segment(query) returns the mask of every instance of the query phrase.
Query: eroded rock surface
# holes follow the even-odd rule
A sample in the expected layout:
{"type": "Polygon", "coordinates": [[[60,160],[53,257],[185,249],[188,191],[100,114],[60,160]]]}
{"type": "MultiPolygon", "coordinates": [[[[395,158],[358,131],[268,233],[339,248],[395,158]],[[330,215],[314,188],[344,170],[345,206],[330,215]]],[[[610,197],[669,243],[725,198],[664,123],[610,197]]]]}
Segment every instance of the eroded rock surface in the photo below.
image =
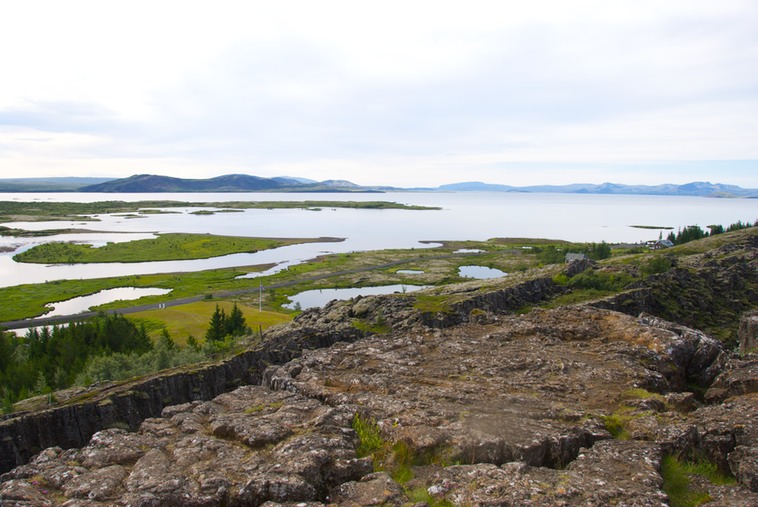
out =
{"type": "Polygon", "coordinates": [[[78,450],[49,449],[27,464],[4,475],[0,495],[2,505],[24,504],[35,505],[44,497],[53,505],[60,505],[68,499],[76,499],[79,505],[140,505],[173,506],[260,505],[267,501],[307,501],[325,497],[330,489],[340,484],[359,479],[372,471],[370,460],[356,458],[353,432],[350,428],[352,414],[349,410],[331,407],[292,393],[274,392],[262,387],[248,386],[206,402],[190,403],[165,409],[163,418],[147,419],[136,434],[117,429],[96,433],[88,446],[78,450]]]}
{"type": "Polygon", "coordinates": [[[165,408],[161,417],[146,419],[135,433],[116,428],[99,432],[81,449],[50,448],[0,478],[0,505],[130,506],[303,505],[401,505],[446,500],[455,505],[666,505],[659,465],[665,455],[706,458],[737,478],[738,484],[723,486],[704,485],[718,505],[758,505],[758,393],[749,379],[755,375],[751,358],[731,358],[714,339],[696,331],[648,316],[635,317],[589,307],[532,312],[522,316],[499,316],[495,324],[458,326],[441,330],[421,327],[305,352],[301,358],[265,370],[262,386],[245,386],[207,401],[195,401],[165,408]],[[359,436],[352,427],[356,413],[379,429],[381,441],[373,459],[357,455],[359,436]],[[688,391],[694,385],[699,393],[710,387],[704,396],[688,391]]]}

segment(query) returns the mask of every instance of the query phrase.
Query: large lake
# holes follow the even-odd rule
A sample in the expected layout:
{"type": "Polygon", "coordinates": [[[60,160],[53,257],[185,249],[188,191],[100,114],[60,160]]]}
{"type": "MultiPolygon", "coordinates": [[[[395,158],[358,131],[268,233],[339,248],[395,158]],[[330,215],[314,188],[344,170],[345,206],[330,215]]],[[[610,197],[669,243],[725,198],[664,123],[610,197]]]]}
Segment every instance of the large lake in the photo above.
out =
{"type": "Polygon", "coordinates": [[[377,194],[322,193],[114,194],[42,193],[0,193],[0,201],[66,201],[89,202],[111,200],[133,201],[148,200],[172,200],[188,202],[333,200],[338,201],[387,201],[441,207],[439,211],[324,209],[317,211],[297,209],[260,209],[210,215],[191,215],[196,207],[170,209],[177,213],[144,215],[144,219],[102,214],[97,222],[20,222],[1,224],[8,227],[33,230],[46,229],[85,228],[99,232],[31,238],[1,237],[0,245],[13,251],[0,253],[0,286],[45,282],[51,280],[199,270],[279,262],[277,269],[312,258],[320,254],[392,248],[429,248],[435,246],[420,242],[447,240],[484,240],[496,237],[547,238],[590,242],[633,243],[658,238],[660,230],[633,229],[632,225],[664,226],[678,228],[688,225],[730,224],[739,220],[753,222],[758,218],[758,199],[719,199],[692,197],[468,192],[448,193],[402,193],[377,194]],[[55,241],[74,241],[101,245],[109,241],[126,241],[148,237],[161,232],[186,232],[268,237],[342,237],[344,242],[298,245],[252,254],[237,254],[206,260],[49,266],[15,263],[11,258],[14,253],[42,242],[55,241]]]}

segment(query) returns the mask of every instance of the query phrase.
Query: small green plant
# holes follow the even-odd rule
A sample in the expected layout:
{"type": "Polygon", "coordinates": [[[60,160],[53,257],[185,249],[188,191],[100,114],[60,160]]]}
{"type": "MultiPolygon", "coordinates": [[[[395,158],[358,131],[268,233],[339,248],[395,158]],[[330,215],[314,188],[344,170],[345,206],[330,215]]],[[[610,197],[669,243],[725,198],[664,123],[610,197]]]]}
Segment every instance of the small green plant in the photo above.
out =
{"type": "MultiPolygon", "coordinates": [[[[356,450],[358,457],[373,456],[375,471],[386,471],[398,484],[404,484],[414,478],[413,467],[419,465],[431,465],[446,466],[450,463],[451,450],[448,446],[440,445],[420,453],[403,441],[391,442],[387,441],[382,437],[380,428],[374,419],[357,413],[353,419],[352,426],[359,438],[359,444],[356,450]]],[[[432,505],[447,505],[443,504],[429,504],[432,505]]]]}
{"type": "Polygon", "coordinates": [[[625,415],[616,412],[607,416],[601,416],[606,429],[615,439],[624,440],[628,440],[630,436],[625,427],[626,425],[632,418],[631,416],[625,415]]]}
{"type": "Polygon", "coordinates": [[[357,329],[361,331],[366,333],[377,334],[385,334],[390,331],[390,327],[384,322],[380,323],[376,322],[376,321],[372,324],[364,320],[356,320],[352,322],[352,326],[357,329]]]}
{"type": "Polygon", "coordinates": [[[701,460],[694,463],[687,463],[687,468],[690,473],[703,476],[715,485],[732,485],[736,484],[736,479],[731,476],[725,475],[721,473],[716,464],[706,460],[701,460]]]}
{"type": "Polygon", "coordinates": [[[264,403],[260,404],[251,406],[244,410],[244,414],[254,414],[259,413],[267,409],[273,410],[277,410],[283,406],[283,401],[279,401],[266,404],[264,403]]]}
{"type": "Polygon", "coordinates": [[[381,435],[381,431],[377,423],[373,418],[356,413],[353,419],[352,426],[356,433],[359,439],[359,445],[356,450],[358,457],[365,457],[373,454],[385,445],[385,442],[381,435]]]}
{"type": "Polygon", "coordinates": [[[412,468],[415,460],[415,456],[413,451],[405,442],[399,441],[392,446],[392,456],[391,477],[397,482],[402,485],[413,479],[414,475],[412,468]]]}
{"type": "Polygon", "coordinates": [[[690,475],[701,475],[714,484],[722,485],[733,484],[734,479],[720,473],[716,465],[706,460],[700,460],[689,462],[676,455],[668,455],[663,458],[661,465],[661,475],[663,479],[663,489],[669,497],[671,507],[693,507],[701,505],[711,500],[710,496],[707,492],[694,489],[690,483],[690,475]]]}
{"type": "Polygon", "coordinates": [[[433,465],[442,467],[446,467],[453,463],[451,459],[453,453],[452,448],[447,445],[442,444],[420,451],[413,448],[403,441],[398,441],[392,445],[391,453],[385,459],[385,463],[383,468],[387,470],[396,482],[403,484],[414,478],[413,467],[433,465]]]}
{"type": "Polygon", "coordinates": [[[429,493],[427,488],[423,486],[420,486],[406,491],[408,498],[415,503],[423,503],[431,507],[453,507],[453,504],[447,499],[433,496],[429,493]]]}
{"type": "Polygon", "coordinates": [[[448,298],[444,296],[432,295],[417,295],[415,305],[414,303],[414,308],[424,313],[445,313],[450,311],[450,307],[448,298]]]}

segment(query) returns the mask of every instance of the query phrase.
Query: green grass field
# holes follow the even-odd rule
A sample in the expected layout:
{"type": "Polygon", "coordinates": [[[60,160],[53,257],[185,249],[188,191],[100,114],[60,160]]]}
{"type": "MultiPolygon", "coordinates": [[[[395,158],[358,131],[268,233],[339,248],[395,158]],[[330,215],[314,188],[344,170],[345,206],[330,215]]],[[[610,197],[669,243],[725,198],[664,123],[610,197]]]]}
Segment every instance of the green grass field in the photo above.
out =
{"type": "MultiPolygon", "coordinates": [[[[143,324],[151,337],[155,340],[160,334],[164,327],[176,343],[181,346],[185,346],[188,336],[193,336],[200,341],[204,338],[211,316],[214,312],[217,305],[228,314],[232,311],[233,303],[229,301],[202,301],[158,310],[152,310],[130,314],[127,317],[138,325],[143,324]]],[[[246,320],[247,325],[256,333],[260,329],[265,330],[272,326],[290,321],[292,319],[292,315],[268,311],[259,312],[258,309],[238,303],[238,307],[242,312],[246,320]]]]}

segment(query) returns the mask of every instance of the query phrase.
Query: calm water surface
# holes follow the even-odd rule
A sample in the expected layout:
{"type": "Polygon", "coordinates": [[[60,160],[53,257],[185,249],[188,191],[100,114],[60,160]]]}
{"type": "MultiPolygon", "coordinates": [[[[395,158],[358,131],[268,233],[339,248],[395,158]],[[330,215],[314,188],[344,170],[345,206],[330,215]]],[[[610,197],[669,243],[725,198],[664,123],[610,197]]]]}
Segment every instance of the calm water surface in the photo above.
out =
{"type": "Polygon", "coordinates": [[[288,308],[293,309],[299,305],[301,309],[305,309],[324,306],[329,302],[336,299],[343,300],[350,299],[359,296],[379,295],[386,294],[412,292],[426,287],[425,286],[403,285],[398,284],[384,286],[353,288],[327,289],[320,289],[305,291],[290,297],[291,303],[283,305],[288,308]]]}
{"type": "Polygon", "coordinates": [[[71,315],[88,311],[93,307],[119,300],[134,300],[145,296],[158,295],[163,295],[172,291],[170,289],[150,288],[120,287],[122,288],[106,289],[93,294],[74,298],[64,301],[53,303],[46,305],[52,309],[43,315],[47,317],[63,315],[71,315]]]}
{"type": "Polygon", "coordinates": [[[479,279],[484,279],[497,278],[507,276],[507,273],[495,268],[491,268],[487,267],[470,265],[471,266],[460,266],[458,271],[460,277],[479,279]]]}
{"type": "Polygon", "coordinates": [[[665,236],[669,231],[636,229],[630,225],[665,226],[679,228],[689,225],[729,224],[739,220],[752,222],[758,218],[758,200],[738,199],[715,199],[691,197],[461,192],[457,193],[314,194],[225,193],[217,194],[0,194],[0,200],[91,202],[109,200],[137,201],[144,200],[171,200],[187,202],[330,200],[341,201],[386,201],[441,207],[439,211],[324,209],[317,211],[296,209],[258,210],[210,215],[191,215],[198,207],[168,209],[178,213],[147,215],[143,218],[131,219],[115,215],[98,215],[99,221],[8,223],[4,226],[31,230],[75,228],[85,228],[96,232],[60,235],[42,238],[0,237],[0,249],[9,251],[0,253],[0,286],[45,282],[49,280],[105,277],[136,274],[162,273],[238,267],[242,276],[248,273],[244,266],[277,262],[276,270],[323,254],[391,248],[430,248],[435,246],[421,241],[462,240],[484,240],[496,237],[550,238],[577,241],[638,242],[657,238],[660,231],[665,236]],[[11,258],[14,253],[43,242],[72,241],[101,245],[110,241],[130,241],[168,232],[183,232],[266,237],[345,237],[343,242],[295,245],[253,254],[237,254],[204,260],[50,266],[16,263],[11,258]]]}

